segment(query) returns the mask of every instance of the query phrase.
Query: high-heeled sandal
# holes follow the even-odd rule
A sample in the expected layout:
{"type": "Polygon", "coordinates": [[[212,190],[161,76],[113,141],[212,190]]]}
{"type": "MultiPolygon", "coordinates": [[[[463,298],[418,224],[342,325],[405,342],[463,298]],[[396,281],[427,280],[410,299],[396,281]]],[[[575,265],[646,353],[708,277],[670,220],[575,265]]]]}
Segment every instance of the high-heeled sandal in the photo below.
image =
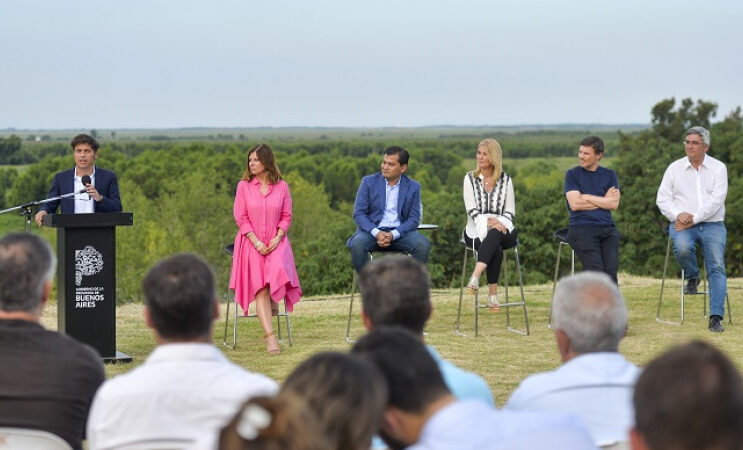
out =
{"type": "Polygon", "coordinates": [[[271,355],[277,355],[281,353],[281,350],[278,345],[278,340],[276,340],[276,346],[278,346],[274,349],[268,349],[268,340],[273,336],[275,340],[275,337],[273,332],[271,332],[264,335],[264,339],[266,340],[267,346],[267,352],[271,355]]]}
{"type": "Polygon", "coordinates": [[[495,312],[500,310],[500,305],[497,298],[497,294],[490,294],[492,295],[488,295],[487,302],[488,307],[491,311],[495,312]]]}
{"type": "Polygon", "coordinates": [[[468,284],[466,286],[466,290],[468,295],[474,295],[479,289],[479,278],[477,278],[473,275],[472,275],[469,280],[468,284]]]}

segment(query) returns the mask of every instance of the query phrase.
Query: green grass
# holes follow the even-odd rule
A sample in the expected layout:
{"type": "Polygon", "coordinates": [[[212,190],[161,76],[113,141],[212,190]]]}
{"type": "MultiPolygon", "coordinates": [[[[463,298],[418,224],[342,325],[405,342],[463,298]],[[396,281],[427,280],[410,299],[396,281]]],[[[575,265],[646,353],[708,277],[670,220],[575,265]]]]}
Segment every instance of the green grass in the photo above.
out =
{"type": "MultiPolygon", "coordinates": [[[[505,324],[505,311],[494,313],[483,311],[480,316],[480,334],[478,338],[456,336],[455,331],[459,290],[437,291],[433,294],[434,313],[428,324],[426,340],[437,348],[442,356],[463,368],[476,372],[485,378],[494,393],[498,406],[502,406],[520,381],[529,374],[555,368],[560,364],[551,330],[546,327],[552,285],[526,286],[526,293],[531,329],[531,336],[523,336],[507,331],[505,324]]],[[[344,340],[349,296],[306,298],[297,305],[291,317],[295,345],[289,347],[285,334],[281,356],[267,356],[258,322],[253,319],[239,319],[237,348],[233,350],[221,345],[224,328],[224,315],[215,323],[214,342],[231,360],[247,369],[264,373],[281,382],[296,365],[316,352],[327,350],[348,351],[350,346],[344,340]]],[[[643,365],[668,347],[694,339],[704,339],[722,348],[734,361],[738,367],[743,367],[743,336],[737,323],[724,323],[726,331],[720,335],[707,332],[707,321],[702,315],[702,296],[687,297],[686,322],[681,326],[658,323],[655,319],[660,280],[620,275],[620,285],[627,300],[630,316],[628,336],[621,343],[621,352],[636,364],[643,365]]],[[[145,325],[140,304],[128,304],[119,307],[117,313],[117,349],[134,357],[134,363],[106,365],[106,373],[109,377],[126,372],[142,363],[155,346],[152,334],[145,325]]],[[[679,314],[678,279],[666,284],[663,313],[664,318],[677,320],[679,314]]],[[[465,296],[461,330],[470,336],[474,336],[473,297],[465,296]]],[[[743,279],[730,279],[728,283],[733,314],[741,314],[740,302],[743,279]]],[[[46,307],[43,322],[49,328],[56,329],[56,303],[46,307]]],[[[357,301],[354,306],[352,335],[357,336],[363,333],[357,301]]],[[[512,309],[512,326],[523,329],[523,316],[518,309],[512,309]]],[[[513,296],[518,290],[511,290],[513,296]]]]}

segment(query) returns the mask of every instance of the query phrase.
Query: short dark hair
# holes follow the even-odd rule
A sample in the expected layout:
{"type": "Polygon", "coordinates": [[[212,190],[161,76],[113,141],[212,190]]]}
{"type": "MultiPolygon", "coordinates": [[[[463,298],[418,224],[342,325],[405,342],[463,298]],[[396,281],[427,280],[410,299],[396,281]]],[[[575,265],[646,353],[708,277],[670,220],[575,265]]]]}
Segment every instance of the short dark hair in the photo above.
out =
{"type": "Polygon", "coordinates": [[[404,165],[408,164],[409,158],[409,154],[407,150],[402,147],[398,146],[391,146],[386,148],[383,155],[398,155],[398,161],[400,165],[404,165]]]}
{"type": "Polygon", "coordinates": [[[649,447],[654,450],[667,449],[741,449],[743,445],[743,383],[737,369],[723,353],[712,345],[701,341],[694,341],[671,350],[649,363],[638,379],[633,394],[636,428],[643,436],[649,447]]]}
{"type": "Polygon", "coordinates": [[[403,256],[388,256],[373,261],[366,265],[359,275],[359,289],[361,293],[364,312],[369,318],[374,328],[382,325],[398,325],[420,335],[431,313],[430,288],[430,277],[424,265],[411,257],[403,256]]]}
{"type": "Polygon", "coordinates": [[[383,326],[373,330],[360,338],[354,346],[351,352],[369,360],[380,370],[386,380],[389,393],[388,405],[413,414],[421,414],[434,402],[450,392],[446,385],[436,362],[419,337],[404,328],[383,326]]]}
{"type": "Polygon", "coordinates": [[[604,152],[604,143],[602,139],[596,136],[586,136],[581,142],[580,145],[581,146],[593,147],[595,154],[600,154],[604,152]]]}
{"type": "Polygon", "coordinates": [[[91,136],[87,134],[80,134],[75,136],[70,143],[71,148],[74,150],[77,145],[82,144],[86,144],[90,145],[94,152],[98,152],[99,148],[99,143],[96,139],[91,136]]]}
{"type": "Polygon", "coordinates": [[[193,339],[209,334],[213,318],[214,304],[216,296],[214,275],[207,263],[199,256],[189,253],[182,253],[167,258],[159,262],[147,273],[142,284],[145,300],[154,327],[162,337],[170,339],[193,339]]]}
{"type": "Polygon", "coordinates": [[[28,233],[12,233],[4,236],[0,239],[0,310],[7,311],[13,311],[32,312],[40,306],[45,282],[52,281],[56,260],[50,245],[39,236],[28,233]]]}
{"type": "Polygon", "coordinates": [[[316,419],[319,432],[326,436],[332,449],[368,448],[372,442],[372,436],[376,433],[386,405],[387,397],[387,388],[385,380],[377,368],[369,362],[357,356],[335,352],[322,352],[306,360],[293,370],[281,387],[281,394],[290,393],[302,398],[307,403],[316,419]],[[353,414],[348,413],[353,410],[353,414]]]}

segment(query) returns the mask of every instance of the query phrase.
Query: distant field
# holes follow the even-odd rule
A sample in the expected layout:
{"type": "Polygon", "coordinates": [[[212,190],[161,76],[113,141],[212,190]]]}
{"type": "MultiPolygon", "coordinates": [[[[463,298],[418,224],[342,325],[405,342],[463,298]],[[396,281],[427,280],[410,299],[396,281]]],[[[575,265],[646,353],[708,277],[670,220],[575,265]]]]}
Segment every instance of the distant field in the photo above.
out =
{"type": "MultiPolygon", "coordinates": [[[[176,140],[263,141],[326,140],[365,140],[467,138],[478,139],[482,137],[523,134],[575,133],[580,136],[589,133],[610,133],[620,131],[631,133],[646,129],[648,125],[636,124],[606,125],[602,124],[570,124],[564,125],[479,126],[440,126],[430,127],[330,128],[314,127],[250,128],[246,127],[226,128],[140,129],[101,129],[95,130],[99,139],[104,142],[123,140],[165,141],[176,140]]],[[[68,141],[78,133],[92,133],[90,129],[62,130],[27,130],[5,129],[0,131],[0,137],[16,135],[22,138],[26,144],[33,145],[36,137],[45,139],[40,144],[51,142],[68,141]]]]}

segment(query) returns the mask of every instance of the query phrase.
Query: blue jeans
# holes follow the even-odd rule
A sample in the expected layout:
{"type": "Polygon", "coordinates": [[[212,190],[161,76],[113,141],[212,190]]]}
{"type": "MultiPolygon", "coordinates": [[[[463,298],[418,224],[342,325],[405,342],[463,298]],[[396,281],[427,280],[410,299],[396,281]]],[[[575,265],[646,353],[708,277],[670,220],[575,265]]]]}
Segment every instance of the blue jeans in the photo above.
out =
{"type": "Polygon", "coordinates": [[[382,248],[377,245],[376,238],[367,232],[359,231],[349,239],[347,245],[351,251],[352,264],[358,273],[369,261],[368,252],[387,251],[402,251],[406,252],[419,261],[425,264],[427,262],[430,249],[430,243],[428,239],[416,231],[412,231],[393,241],[389,247],[382,248]]]}
{"type": "Polygon", "coordinates": [[[727,234],[724,222],[703,222],[685,230],[675,231],[673,222],[669,228],[669,235],[673,239],[675,256],[684,271],[685,279],[699,279],[699,269],[697,264],[696,249],[695,244],[699,244],[703,253],[709,284],[710,306],[710,314],[724,317],[724,301],[727,290],[727,282],[725,270],[724,254],[727,234]]]}

